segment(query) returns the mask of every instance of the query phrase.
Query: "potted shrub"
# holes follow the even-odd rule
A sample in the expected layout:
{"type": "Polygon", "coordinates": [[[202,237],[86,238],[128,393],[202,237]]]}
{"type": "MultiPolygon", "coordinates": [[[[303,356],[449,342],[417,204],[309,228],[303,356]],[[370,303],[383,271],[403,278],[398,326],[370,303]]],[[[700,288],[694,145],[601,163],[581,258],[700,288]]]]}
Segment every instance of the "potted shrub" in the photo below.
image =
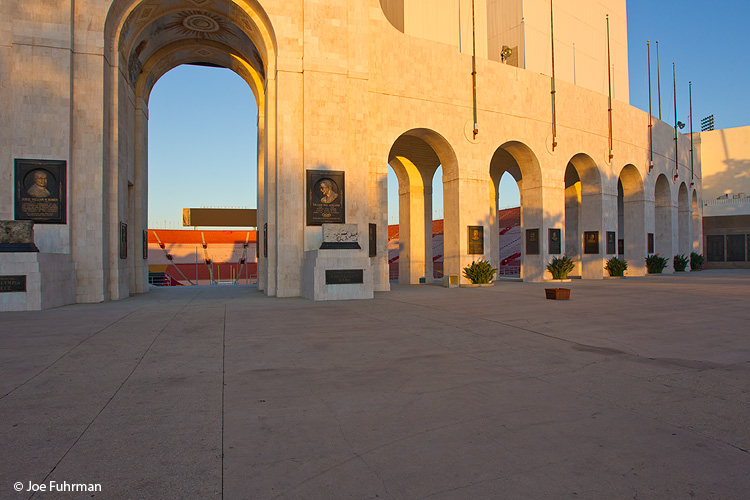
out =
{"type": "Polygon", "coordinates": [[[483,258],[478,261],[473,261],[471,265],[464,268],[463,271],[463,276],[467,278],[471,283],[476,285],[483,284],[491,284],[497,269],[492,267],[491,264],[483,258]]]}
{"type": "Polygon", "coordinates": [[[628,264],[626,260],[615,257],[611,257],[606,263],[604,269],[608,271],[610,277],[624,277],[624,271],[628,269],[628,264]]]}
{"type": "Polygon", "coordinates": [[[664,270],[667,265],[668,259],[663,257],[660,257],[657,253],[652,255],[648,255],[645,259],[646,266],[649,274],[660,274],[664,270]]]}
{"type": "Polygon", "coordinates": [[[705,259],[703,255],[695,252],[691,252],[690,257],[690,263],[691,271],[697,271],[701,270],[705,259]]]}
{"type": "Polygon", "coordinates": [[[686,270],[687,266],[690,261],[684,254],[679,254],[674,256],[673,261],[673,265],[675,272],[683,272],[686,270]]]}
{"type": "Polygon", "coordinates": [[[566,254],[561,257],[553,257],[552,259],[546,268],[552,275],[552,279],[559,280],[566,279],[568,274],[574,269],[574,263],[566,254]]]}

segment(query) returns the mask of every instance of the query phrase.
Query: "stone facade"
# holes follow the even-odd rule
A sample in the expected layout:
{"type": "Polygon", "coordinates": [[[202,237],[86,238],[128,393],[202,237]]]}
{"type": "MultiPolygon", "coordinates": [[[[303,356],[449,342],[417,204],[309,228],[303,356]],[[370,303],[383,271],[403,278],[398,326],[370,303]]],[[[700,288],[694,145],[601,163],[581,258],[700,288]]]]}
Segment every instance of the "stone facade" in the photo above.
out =
{"type": "MultiPolygon", "coordinates": [[[[701,183],[699,158],[690,165],[690,140],[654,118],[652,169],[650,163],[648,115],[615,98],[612,106],[610,134],[607,94],[560,80],[556,89],[556,146],[553,139],[550,76],[482,57],[476,59],[476,121],[473,93],[471,54],[448,43],[413,36],[389,22],[379,0],[90,0],[48,2],[12,0],[0,3],[0,140],[0,220],[13,220],[13,159],[65,160],[68,166],[67,223],[35,226],[42,283],[62,283],[61,301],[90,302],[119,299],[148,290],[146,261],[142,259],[142,235],[147,219],[148,98],[157,78],[181,63],[208,63],[230,68],[247,81],[259,104],[258,219],[260,237],[259,288],[271,296],[303,296],[323,239],[321,226],[306,226],[306,170],[343,171],[346,179],[346,224],[357,224],[361,249],[344,258],[369,260],[371,291],[388,291],[386,177],[390,163],[399,177],[403,281],[416,284],[432,264],[425,244],[431,205],[428,181],[438,164],[443,166],[446,274],[456,275],[477,256],[467,254],[466,226],[484,226],[486,258],[497,261],[497,187],[501,174],[508,172],[518,180],[522,202],[522,229],[539,229],[540,253],[521,257],[524,280],[542,281],[549,258],[548,229],[563,229],[564,252],[577,256],[583,278],[602,278],[607,253],[583,254],[583,231],[616,232],[623,241],[630,274],[642,274],[649,233],[656,235],[656,251],[667,256],[701,247],[700,224],[701,183]],[[370,223],[377,224],[377,255],[369,258],[367,236],[370,223]],[[55,272],[40,264],[53,254],[55,272]],[[76,279],[59,281],[70,272],[76,279]]],[[[612,20],[621,19],[625,2],[614,2],[612,20]]],[[[54,302],[29,302],[30,308],[48,307],[54,302]]],[[[622,23],[612,32],[624,34],[622,23]]]]}

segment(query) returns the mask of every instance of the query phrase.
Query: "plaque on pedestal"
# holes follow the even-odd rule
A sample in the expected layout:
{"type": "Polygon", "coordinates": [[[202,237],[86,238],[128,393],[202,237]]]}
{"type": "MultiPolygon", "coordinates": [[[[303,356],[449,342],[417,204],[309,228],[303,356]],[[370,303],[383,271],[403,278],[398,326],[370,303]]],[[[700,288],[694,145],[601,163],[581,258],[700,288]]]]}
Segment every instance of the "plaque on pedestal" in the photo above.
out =
{"type": "Polygon", "coordinates": [[[51,224],[66,224],[66,160],[37,160],[15,159],[15,184],[14,188],[15,202],[15,220],[31,220],[36,223],[51,224]]]}

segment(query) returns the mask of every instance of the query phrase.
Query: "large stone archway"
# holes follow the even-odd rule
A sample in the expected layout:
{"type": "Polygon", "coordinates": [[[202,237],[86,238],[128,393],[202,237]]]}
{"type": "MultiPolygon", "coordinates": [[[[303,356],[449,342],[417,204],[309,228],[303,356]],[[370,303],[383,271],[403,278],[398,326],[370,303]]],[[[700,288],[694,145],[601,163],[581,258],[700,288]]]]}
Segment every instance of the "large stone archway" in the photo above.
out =
{"type": "MultiPolygon", "coordinates": [[[[388,163],[393,169],[398,181],[399,191],[399,283],[412,284],[423,282],[431,283],[433,279],[432,222],[432,187],[433,177],[439,166],[443,166],[443,182],[445,183],[449,173],[456,179],[458,167],[455,152],[445,138],[437,132],[427,129],[413,129],[402,134],[393,144],[388,156],[388,163]]],[[[455,229],[457,212],[450,210],[444,210],[444,273],[456,267],[455,254],[459,251],[455,243],[449,244],[449,236],[455,229]]],[[[445,187],[443,201],[445,208],[455,202],[457,186],[445,187]]]]}
{"type": "Polygon", "coordinates": [[[520,221],[522,238],[521,263],[521,278],[527,281],[541,281],[544,275],[546,263],[545,247],[540,240],[545,240],[543,228],[545,217],[542,198],[542,173],[538,158],[529,146],[519,141],[510,141],[503,144],[494,151],[489,167],[489,174],[491,181],[490,211],[492,218],[492,251],[493,259],[498,260],[499,231],[497,215],[499,184],[504,172],[510,174],[515,180],[519,187],[521,207],[520,221]],[[538,253],[528,254],[525,240],[525,232],[526,228],[533,228],[538,230],[536,234],[539,239],[538,253]]]}
{"type": "MultiPolygon", "coordinates": [[[[147,264],[141,257],[141,233],[147,229],[148,155],[148,103],[152,88],[162,75],[180,64],[202,64],[222,67],[232,70],[245,80],[253,93],[258,107],[257,133],[258,137],[258,220],[268,225],[268,214],[275,214],[273,193],[265,188],[275,184],[273,167],[274,153],[275,78],[275,41],[267,17],[257,4],[225,0],[198,5],[190,1],[174,1],[156,5],[147,1],[118,0],[112,4],[105,26],[107,62],[109,70],[104,73],[106,132],[104,138],[105,174],[110,178],[108,187],[110,196],[109,223],[109,261],[104,263],[109,272],[108,287],[104,293],[114,300],[147,289],[147,264]],[[126,224],[128,246],[127,259],[119,258],[119,229],[126,224]]],[[[268,250],[259,256],[259,288],[276,295],[277,280],[272,272],[277,262],[276,247],[273,243],[274,223],[264,231],[269,241],[263,246],[268,250]]]]}
{"type": "Polygon", "coordinates": [[[630,164],[623,167],[618,177],[618,248],[622,239],[623,253],[618,252],[620,258],[624,258],[628,263],[627,275],[634,276],[641,276],[645,274],[645,266],[644,259],[646,251],[645,212],[646,205],[643,180],[637,168],[630,164]]]}
{"type": "Polygon", "coordinates": [[[585,278],[597,279],[603,277],[603,257],[607,252],[606,238],[608,229],[612,232],[614,228],[605,227],[604,208],[601,173],[593,159],[588,154],[580,153],[571,158],[567,165],[565,173],[565,213],[564,217],[565,237],[565,253],[577,263],[573,273],[585,278]],[[599,240],[598,251],[593,253],[585,251],[584,232],[598,232],[599,240]]]}

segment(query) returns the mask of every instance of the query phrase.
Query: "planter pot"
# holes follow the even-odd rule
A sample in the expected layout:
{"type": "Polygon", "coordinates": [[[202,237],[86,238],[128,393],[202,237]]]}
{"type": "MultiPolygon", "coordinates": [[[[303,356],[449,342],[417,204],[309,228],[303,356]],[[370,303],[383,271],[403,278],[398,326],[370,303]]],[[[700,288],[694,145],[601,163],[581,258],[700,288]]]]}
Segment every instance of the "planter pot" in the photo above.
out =
{"type": "Polygon", "coordinates": [[[608,279],[622,279],[626,276],[620,275],[616,275],[614,276],[606,276],[603,278],[608,279]]]}
{"type": "Polygon", "coordinates": [[[489,283],[475,284],[472,283],[468,284],[461,284],[460,287],[490,287],[494,286],[494,283],[489,283]]]}
{"type": "Polygon", "coordinates": [[[554,278],[545,281],[552,282],[571,282],[571,279],[567,278],[561,278],[559,279],[554,278]]]}
{"type": "Polygon", "coordinates": [[[556,300],[569,300],[570,296],[570,289],[566,288],[546,288],[545,291],[547,299],[556,300]]]}

